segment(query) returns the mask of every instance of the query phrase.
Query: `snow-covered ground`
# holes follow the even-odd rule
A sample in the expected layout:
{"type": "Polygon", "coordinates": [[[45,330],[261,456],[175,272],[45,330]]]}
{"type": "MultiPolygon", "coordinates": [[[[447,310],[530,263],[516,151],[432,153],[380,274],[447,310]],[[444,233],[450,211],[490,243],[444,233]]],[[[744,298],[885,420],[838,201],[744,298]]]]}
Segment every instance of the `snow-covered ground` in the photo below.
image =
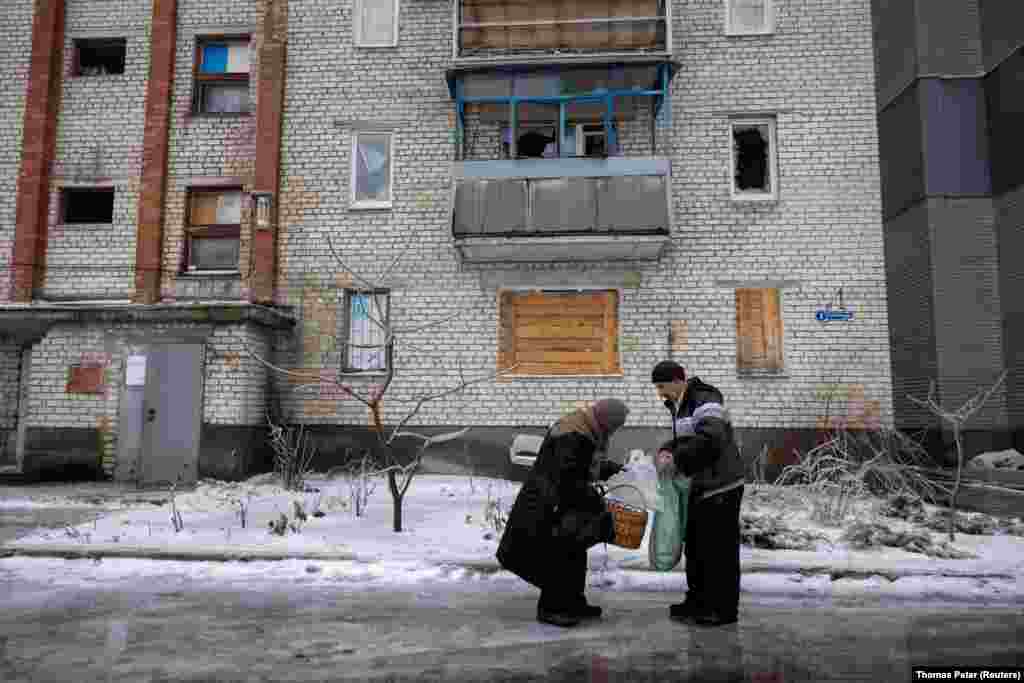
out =
{"type": "MultiPolygon", "coordinates": [[[[365,581],[424,580],[519,581],[507,572],[478,571],[450,566],[460,564],[481,569],[496,568],[494,556],[500,535],[494,524],[494,511],[509,511],[520,485],[506,480],[449,475],[419,475],[412,481],[403,505],[403,532],[393,532],[393,506],[386,483],[379,480],[361,517],[353,514],[348,483],[319,475],[306,481],[317,492],[286,493],[269,474],[238,483],[204,480],[193,491],[176,494],[174,503],[184,527],[176,532],[171,522],[171,502],[160,505],[142,501],[104,502],[108,515],[74,528],[38,530],[7,547],[135,550],[141,555],[165,553],[219,553],[256,558],[277,554],[304,558],[268,565],[259,562],[217,566],[198,565],[185,571],[252,573],[278,572],[312,581],[343,576],[365,581]],[[282,514],[295,523],[294,502],[301,504],[308,516],[297,530],[288,529],[283,536],[271,533],[267,525],[282,514]],[[241,525],[241,505],[246,506],[246,528],[241,525]]],[[[821,540],[813,550],[773,550],[743,546],[744,589],[777,594],[836,596],[852,590],[892,594],[1024,601],[1024,537],[1001,534],[980,536],[957,533],[952,547],[976,556],[970,559],[937,559],[895,548],[856,550],[841,541],[842,529],[817,524],[810,518],[810,508],[795,491],[766,486],[747,486],[743,514],[778,519],[791,529],[820,534],[821,540]]],[[[680,591],[686,585],[681,565],[667,573],[647,571],[650,523],[641,548],[632,550],[602,544],[590,550],[591,584],[605,588],[680,591]]],[[[6,498],[0,504],[7,508],[84,505],[80,496],[53,494],[6,498]]],[[[876,517],[874,506],[863,502],[850,519],[883,521],[892,531],[913,530],[942,541],[947,535],[902,520],[876,517]]],[[[40,559],[11,557],[0,561],[6,568],[40,559]]],[[[53,560],[53,579],[60,581],[60,560],[53,560]]]]}

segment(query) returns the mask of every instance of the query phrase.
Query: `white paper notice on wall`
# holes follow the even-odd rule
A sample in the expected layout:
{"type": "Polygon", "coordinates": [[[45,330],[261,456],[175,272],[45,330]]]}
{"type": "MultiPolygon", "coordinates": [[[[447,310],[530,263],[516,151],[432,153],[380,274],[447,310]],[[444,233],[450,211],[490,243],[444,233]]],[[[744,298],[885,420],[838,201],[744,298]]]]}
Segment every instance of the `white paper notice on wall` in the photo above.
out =
{"type": "Polygon", "coordinates": [[[146,356],[142,355],[135,355],[127,357],[126,368],[126,386],[145,386],[146,364],[146,356]]]}

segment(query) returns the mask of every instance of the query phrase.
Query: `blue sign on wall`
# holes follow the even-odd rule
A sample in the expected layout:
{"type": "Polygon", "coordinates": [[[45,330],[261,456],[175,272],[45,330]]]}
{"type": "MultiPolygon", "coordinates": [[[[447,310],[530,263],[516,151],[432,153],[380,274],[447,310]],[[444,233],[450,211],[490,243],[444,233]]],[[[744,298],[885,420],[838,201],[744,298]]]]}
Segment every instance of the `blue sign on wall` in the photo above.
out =
{"type": "Polygon", "coordinates": [[[836,321],[848,321],[852,319],[854,315],[852,311],[823,309],[825,310],[818,310],[815,315],[816,319],[821,322],[836,321]]]}

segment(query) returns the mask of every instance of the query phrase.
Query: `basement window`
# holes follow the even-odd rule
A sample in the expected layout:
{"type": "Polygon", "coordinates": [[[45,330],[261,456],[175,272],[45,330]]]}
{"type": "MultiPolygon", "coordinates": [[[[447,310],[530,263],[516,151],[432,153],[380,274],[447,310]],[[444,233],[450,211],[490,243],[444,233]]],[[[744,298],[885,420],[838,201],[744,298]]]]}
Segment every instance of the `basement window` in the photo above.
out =
{"type": "Polygon", "coordinates": [[[108,39],[83,39],[74,41],[76,61],[75,75],[81,77],[88,77],[123,74],[125,69],[126,47],[126,40],[122,38],[112,38],[108,39]]]}
{"type": "Polygon", "coordinates": [[[186,267],[189,272],[237,272],[239,268],[240,248],[240,231],[243,195],[240,187],[226,190],[192,189],[189,194],[186,251],[186,267]]]}
{"type": "Polygon", "coordinates": [[[734,120],[730,124],[732,163],[732,184],[731,193],[733,199],[743,199],[772,200],[777,199],[777,176],[775,123],[773,119],[751,119],[749,120],[734,120]]]}
{"type": "Polygon", "coordinates": [[[250,38],[246,36],[227,38],[202,38],[198,39],[195,68],[195,85],[193,101],[193,112],[199,114],[244,114],[250,111],[249,83],[250,79],[250,38]]]}
{"type": "Polygon", "coordinates": [[[115,193],[114,188],[65,188],[62,193],[63,219],[63,224],[111,224],[113,220],[113,212],[115,193]]]}

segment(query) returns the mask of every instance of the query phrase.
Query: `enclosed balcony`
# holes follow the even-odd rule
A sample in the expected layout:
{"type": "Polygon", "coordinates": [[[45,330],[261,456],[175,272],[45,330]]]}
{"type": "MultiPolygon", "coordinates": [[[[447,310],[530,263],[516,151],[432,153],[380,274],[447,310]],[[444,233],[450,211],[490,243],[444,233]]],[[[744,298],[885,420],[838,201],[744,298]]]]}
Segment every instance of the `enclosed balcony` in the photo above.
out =
{"type": "Polygon", "coordinates": [[[528,60],[556,55],[563,57],[605,55],[668,55],[672,52],[670,4],[664,0],[555,0],[551,2],[535,3],[522,0],[456,0],[455,58],[460,61],[528,60]]]}
{"type": "Polygon", "coordinates": [[[456,111],[456,161],[453,166],[452,234],[461,257],[468,262],[632,261],[658,259],[670,233],[671,170],[666,145],[671,133],[670,108],[665,103],[674,64],[663,60],[642,62],[556,66],[454,68],[448,75],[456,111]]]}

